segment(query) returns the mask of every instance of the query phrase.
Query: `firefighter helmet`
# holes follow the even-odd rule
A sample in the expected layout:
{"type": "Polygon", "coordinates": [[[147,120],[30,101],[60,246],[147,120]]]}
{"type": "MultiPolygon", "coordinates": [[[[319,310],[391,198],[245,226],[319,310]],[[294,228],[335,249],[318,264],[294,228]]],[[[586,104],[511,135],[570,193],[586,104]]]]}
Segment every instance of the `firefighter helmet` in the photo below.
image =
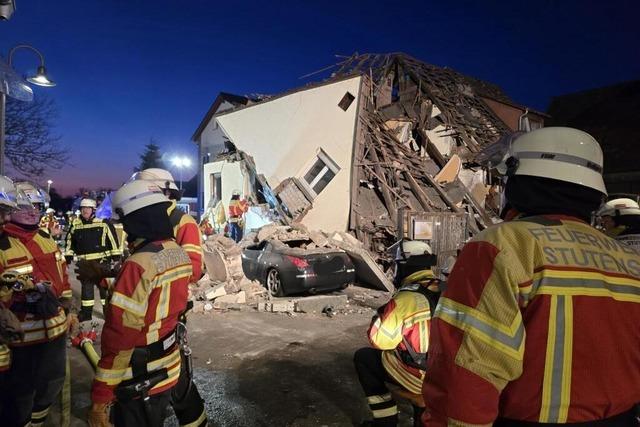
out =
{"type": "Polygon", "coordinates": [[[154,183],[163,190],[166,189],[174,190],[178,191],[179,190],[171,173],[165,169],[157,168],[150,168],[134,173],[130,179],[130,181],[138,181],[136,180],[150,181],[154,183]]]}
{"type": "Polygon", "coordinates": [[[95,209],[97,206],[96,202],[94,199],[88,198],[83,198],[80,203],[80,207],[82,208],[85,207],[89,207],[95,209]]]}
{"type": "Polygon", "coordinates": [[[241,194],[240,190],[236,189],[235,188],[232,192],[232,197],[238,196],[242,195],[241,194]]]}
{"type": "Polygon", "coordinates": [[[432,249],[429,244],[423,241],[419,241],[417,240],[413,241],[409,240],[403,240],[402,243],[399,254],[402,259],[411,257],[413,256],[428,255],[432,254],[432,249]]]}
{"type": "Polygon", "coordinates": [[[24,203],[28,202],[33,205],[39,204],[46,205],[49,203],[50,199],[46,191],[40,188],[36,185],[30,182],[22,181],[15,184],[18,194],[18,204],[24,203]]]}
{"type": "Polygon", "coordinates": [[[47,214],[54,214],[55,212],[56,211],[52,208],[47,208],[45,212],[47,214]]]}
{"type": "Polygon", "coordinates": [[[134,180],[123,185],[113,196],[112,200],[113,218],[119,219],[139,209],[159,203],[170,202],[168,198],[163,193],[159,186],[154,183],[144,180],[134,180]]]}
{"type": "Polygon", "coordinates": [[[640,215],[640,206],[637,202],[632,199],[628,198],[617,198],[609,201],[605,204],[602,207],[598,212],[598,216],[617,216],[636,215],[640,215]]]}
{"type": "Polygon", "coordinates": [[[17,209],[16,193],[17,194],[16,188],[12,180],[5,176],[0,176],[0,206],[11,209],[17,209]]]}
{"type": "Polygon", "coordinates": [[[515,139],[512,144],[508,156],[497,169],[508,176],[519,175],[533,176],[552,179],[571,183],[594,189],[606,195],[607,193],[602,175],[603,169],[603,156],[602,151],[597,141],[587,133],[576,129],[564,127],[547,127],[523,134],[515,139]]]}

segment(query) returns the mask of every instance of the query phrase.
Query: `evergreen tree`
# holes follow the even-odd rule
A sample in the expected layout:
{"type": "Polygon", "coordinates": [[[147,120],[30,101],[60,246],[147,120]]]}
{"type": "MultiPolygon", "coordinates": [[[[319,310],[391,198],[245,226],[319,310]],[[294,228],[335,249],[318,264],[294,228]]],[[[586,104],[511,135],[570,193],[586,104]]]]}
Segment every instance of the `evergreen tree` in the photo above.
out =
{"type": "Polygon", "coordinates": [[[160,147],[156,144],[154,139],[152,137],[149,142],[145,146],[145,151],[139,156],[141,161],[140,166],[134,169],[134,171],[139,171],[150,168],[165,168],[164,163],[162,159],[162,155],[160,151],[160,147]]]}

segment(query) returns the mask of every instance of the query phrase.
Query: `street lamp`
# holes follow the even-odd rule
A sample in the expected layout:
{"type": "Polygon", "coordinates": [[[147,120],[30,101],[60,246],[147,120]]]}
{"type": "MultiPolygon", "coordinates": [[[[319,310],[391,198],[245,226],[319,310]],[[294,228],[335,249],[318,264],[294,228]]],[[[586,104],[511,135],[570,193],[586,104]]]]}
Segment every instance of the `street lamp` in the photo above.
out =
{"type": "Polygon", "coordinates": [[[12,67],[12,59],[15,52],[20,49],[27,49],[37,54],[40,61],[36,75],[27,77],[27,81],[32,84],[45,87],[52,87],[56,85],[47,75],[45,65],[44,57],[40,51],[30,45],[22,44],[12,48],[9,52],[6,67],[1,63],[0,71],[5,68],[6,72],[0,73],[0,113],[0,175],[4,175],[5,139],[5,126],[6,98],[7,94],[13,97],[24,100],[32,100],[32,89],[21,81],[16,81],[15,72],[12,67]],[[14,93],[14,90],[23,92],[23,94],[18,93],[14,93]],[[14,89],[16,85],[21,89],[14,89]],[[25,92],[27,96],[24,96],[25,92]]]}
{"type": "Polygon", "coordinates": [[[50,191],[51,185],[53,182],[50,178],[48,181],[47,179],[47,194],[50,195],[50,191]]]}
{"type": "Polygon", "coordinates": [[[183,168],[187,168],[191,166],[191,162],[189,158],[185,157],[174,157],[172,160],[173,165],[178,168],[179,172],[179,189],[182,190],[182,170],[183,168]]]}

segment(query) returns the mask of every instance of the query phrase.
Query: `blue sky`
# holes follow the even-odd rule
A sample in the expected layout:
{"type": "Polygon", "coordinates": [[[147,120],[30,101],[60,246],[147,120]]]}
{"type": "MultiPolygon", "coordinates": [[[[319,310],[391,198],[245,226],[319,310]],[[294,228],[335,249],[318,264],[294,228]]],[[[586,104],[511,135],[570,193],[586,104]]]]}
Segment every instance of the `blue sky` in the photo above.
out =
{"type": "MultiPolygon", "coordinates": [[[[633,1],[548,1],[527,2],[469,1],[338,1],[299,1],[295,2],[187,0],[65,0],[17,0],[18,8],[12,20],[0,23],[0,52],[4,56],[15,43],[31,43],[45,54],[47,66],[59,85],[46,91],[58,104],[57,130],[72,153],[72,166],[47,174],[62,191],[70,192],[81,186],[116,186],[129,177],[145,144],[153,136],[166,153],[188,155],[196,162],[196,149],[190,138],[219,90],[240,94],[275,93],[309,82],[298,77],[336,62],[335,54],[403,51],[429,63],[451,68],[500,85],[515,101],[544,110],[552,96],[640,77],[640,28],[634,20],[638,13],[633,1]]],[[[36,58],[25,52],[17,52],[13,64],[22,74],[36,68],[36,58]]]]}

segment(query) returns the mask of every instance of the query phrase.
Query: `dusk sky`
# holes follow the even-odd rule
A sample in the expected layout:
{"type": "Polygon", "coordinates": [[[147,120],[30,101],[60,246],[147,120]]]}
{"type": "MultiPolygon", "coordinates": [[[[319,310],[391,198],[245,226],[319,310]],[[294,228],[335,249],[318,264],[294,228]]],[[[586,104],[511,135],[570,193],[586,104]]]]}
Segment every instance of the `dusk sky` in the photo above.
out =
{"type": "MultiPolygon", "coordinates": [[[[423,61],[452,68],[469,75],[498,84],[514,101],[544,111],[552,96],[640,78],[640,30],[636,1],[557,1],[541,0],[532,2],[490,1],[362,1],[220,2],[212,0],[68,0],[17,0],[18,9],[10,21],[0,22],[0,53],[3,57],[17,43],[29,43],[44,52],[47,68],[59,86],[51,89],[35,88],[36,96],[46,92],[58,105],[57,132],[71,152],[71,164],[62,170],[50,171],[40,180],[52,179],[60,192],[71,193],[81,186],[117,186],[130,176],[144,145],[153,137],[167,154],[187,155],[197,165],[196,148],[190,138],[218,92],[274,94],[310,82],[299,77],[337,62],[336,54],[403,51],[423,61]]],[[[25,51],[14,56],[14,67],[23,74],[36,68],[38,58],[25,51]]]]}

